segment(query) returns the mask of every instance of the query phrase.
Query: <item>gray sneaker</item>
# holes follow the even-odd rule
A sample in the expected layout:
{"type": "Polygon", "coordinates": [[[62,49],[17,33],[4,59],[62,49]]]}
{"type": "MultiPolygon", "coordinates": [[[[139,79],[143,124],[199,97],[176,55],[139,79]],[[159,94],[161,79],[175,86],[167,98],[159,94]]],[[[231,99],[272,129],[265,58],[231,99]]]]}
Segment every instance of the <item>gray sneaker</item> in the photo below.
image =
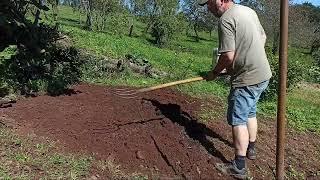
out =
{"type": "Polygon", "coordinates": [[[256,158],[256,152],[255,148],[248,148],[247,151],[246,155],[248,159],[253,160],[257,159],[256,158]]]}
{"type": "Polygon", "coordinates": [[[246,179],[247,177],[247,168],[239,169],[237,167],[234,160],[229,163],[217,163],[216,166],[217,169],[224,174],[229,175],[235,178],[240,179],[246,179]]]}

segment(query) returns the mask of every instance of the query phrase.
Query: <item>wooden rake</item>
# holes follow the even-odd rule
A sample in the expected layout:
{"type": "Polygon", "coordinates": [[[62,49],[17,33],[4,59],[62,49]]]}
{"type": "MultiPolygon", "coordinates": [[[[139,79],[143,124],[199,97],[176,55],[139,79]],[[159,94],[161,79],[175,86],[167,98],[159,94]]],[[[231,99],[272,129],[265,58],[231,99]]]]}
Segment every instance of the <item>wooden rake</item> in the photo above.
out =
{"type": "Polygon", "coordinates": [[[202,77],[194,77],[196,78],[192,78],[176,81],[167,83],[154,86],[140,89],[134,90],[126,88],[115,89],[112,93],[113,94],[121,98],[130,99],[138,97],[138,96],[140,93],[147,92],[163,88],[177,85],[182,84],[190,83],[192,82],[204,80],[204,78],[202,77]]]}

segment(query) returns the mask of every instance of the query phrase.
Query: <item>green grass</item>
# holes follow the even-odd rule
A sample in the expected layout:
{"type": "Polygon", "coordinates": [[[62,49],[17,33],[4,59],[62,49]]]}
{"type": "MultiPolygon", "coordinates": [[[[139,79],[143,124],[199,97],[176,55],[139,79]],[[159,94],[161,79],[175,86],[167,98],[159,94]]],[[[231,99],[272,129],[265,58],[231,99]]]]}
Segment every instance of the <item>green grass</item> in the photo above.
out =
{"type": "MultiPolygon", "coordinates": [[[[320,133],[320,119],[319,121],[320,113],[320,89],[316,89],[309,87],[302,87],[295,89],[287,95],[287,117],[289,126],[298,130],[303,131],[310,131],[320,133]]],[[[277,107],[276,100],[272,101],[264,102],[259,104],[261,114],[267,117],[276,119],[276,115],[277,107]]]]}
{"type": "MultiPolygon", "coordinates": [[[[62,26],[63,31],[71,36],[75,42],[75,45],[80,48],[84,48],[98,55],[102,55],[114,58],[123,58],[127,54],[131,54],[145,58],[146,58],[156,67],[176,75],[184,75],[182,76],[191,75],[196,75],[200,72],[204,70],[208,70],[210,66],[212,61],[210,55],[202,56],[197,56],[189,52],[181,52],[175,51],[168,49],[162,49],[152,45],[148,41],[138,38],[132,38],[125,36],[112,35],[104,33],[94,32],[90,32],[77,28],[69,26],[62,26]]],[[[212,49],[210,45],[205,43],[208,49],[212,49]]]]}
{"type": "Polygon", "coordinates": [[[289,124],[294,127],[300,130],[305,131],[305,130],[314,131],[320,133],[320,98],[320,89],[314,89],[306,87],[302,87],[299,89],[295,89],[293,92],[289,94],[288,103],[288,110],[289,124]]]}

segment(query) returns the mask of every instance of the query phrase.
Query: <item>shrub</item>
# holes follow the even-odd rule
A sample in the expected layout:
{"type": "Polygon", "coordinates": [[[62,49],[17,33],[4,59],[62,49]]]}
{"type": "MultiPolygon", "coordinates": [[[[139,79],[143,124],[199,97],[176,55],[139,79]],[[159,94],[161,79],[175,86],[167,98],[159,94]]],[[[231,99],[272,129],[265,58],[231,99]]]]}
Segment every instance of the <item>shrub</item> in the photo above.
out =
{"type": "Polygon", "coordinates": [[[61,94],[70,85],[74,83],[78,82],[81,77],[80,67],[83,62],[79,61],[77,50],[73,48],[61,49],[57,49],[53,48],[51,51],[39,56],[34,56],[34,54],[26,51],[21,51],[10,59],[6,59],[3,64],[1,68],[4,72],[4,81],[12,88],[16,91],[20,91],[21,94],[27,95],[36,92],[42,91],[46,91],[50,94],[54,95],[61,94]]]}
{"type": "Polygon", "coordinates": [[[319,40],[315,40],[311,50],[311,55],[314,60],[314,66],[311,67],[308,72],[309,78],[308,76],[308,81],[315,83],[320,83],[320,42],[319,40]]]}
{"type": "Polygon", "coordinates": [[[114,34],[120,34],[118,35],[128,34],[130,24],[129,21],[129,15],[128,15],[124,13],[113,13],[108,17],[107,24],[108,24],[106,30],[113,33],[114,34]]]}
{"type": "Polygon", "coordinates": [[[35,33],[39,39],[38,45],[43,49],[41,53],[35,53],[29,49],[19,45],[16,54],[12,55],[11,57],[5,58],[0,62],[0,71],[1,75],[0,79],[1,87],[9,88],[16,92],[26,95],[41,91],[46,91],[50,94],[55,95],[63,93],[65,89],[67,89],[69,85],[79,82],[81,78],[81,67],[83,63],[78,57],[78,51],[69,45],[67,41],[62,42],[59,32],[55,28],[42,25],[36,29],[35,33]]]}
{"type": "Polygon", "coordinates": [[[175,33],[177,32],[176,30],[178,27],[178,25],[175,19],[177,19],[173,16],[170,16],[166,17],[160,17],[154,20],[152,28],[151,35],[154,39],[156,44],[159,46],[165,46],[169,41],[169,40],[173,38],[175,33]]]}
{"type": "Polygon", "coordinates": [[[160,46],[164,45],[168,40],[170,35],[169,32],[169,26],[165,23],[167,22],[155,21],[153,27],[152,26],[151,36],[155,38],[155,44],[159,45],[160,46]]]}
{"type": "MultiPolygon", "coordinates": [[[[287,85],[288,91],[289,91],[298,84],[298,82],[305,79],[309,68],[308,65],[301,63],[301,59],[299,62],[299,57],[295,57],[294,55],[288,59],[288,64],[287,81],[287,85]]],[[[268,53],[268,57],[271,68],[272,74],[273,75],[271,79],[270,80],[268,89],[265,92],[262,96],[263,99],[270,99],[276,96],[278,91],[279,81],[279,74],[280,76],[279,67],[279,57],[270,53],[268,53]]]]}
{"type": "Polygon", "coordinates": [[[318,49],[312,52],[312,56],[314,59],[317,66],[320,67],[320,48],[318,48],[318,49]]]}
{"type": "Polygon", "coordinates": [[[316,83],[320,83],[320,66],[312,66],[308,71],[308,81],[311,82],[316,83]]]}

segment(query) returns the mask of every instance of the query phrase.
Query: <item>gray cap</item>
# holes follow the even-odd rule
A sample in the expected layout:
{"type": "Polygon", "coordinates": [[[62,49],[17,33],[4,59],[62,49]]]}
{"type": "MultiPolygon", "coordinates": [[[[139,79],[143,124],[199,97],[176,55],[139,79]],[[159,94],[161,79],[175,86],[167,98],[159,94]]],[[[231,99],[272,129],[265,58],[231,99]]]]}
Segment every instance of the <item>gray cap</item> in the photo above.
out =
{"type": "Polygon", "coordinates": [[[203,5],[207,4],[208,0],[198,0],[198,4],[201,6],[205,6],[203,5]]]}

